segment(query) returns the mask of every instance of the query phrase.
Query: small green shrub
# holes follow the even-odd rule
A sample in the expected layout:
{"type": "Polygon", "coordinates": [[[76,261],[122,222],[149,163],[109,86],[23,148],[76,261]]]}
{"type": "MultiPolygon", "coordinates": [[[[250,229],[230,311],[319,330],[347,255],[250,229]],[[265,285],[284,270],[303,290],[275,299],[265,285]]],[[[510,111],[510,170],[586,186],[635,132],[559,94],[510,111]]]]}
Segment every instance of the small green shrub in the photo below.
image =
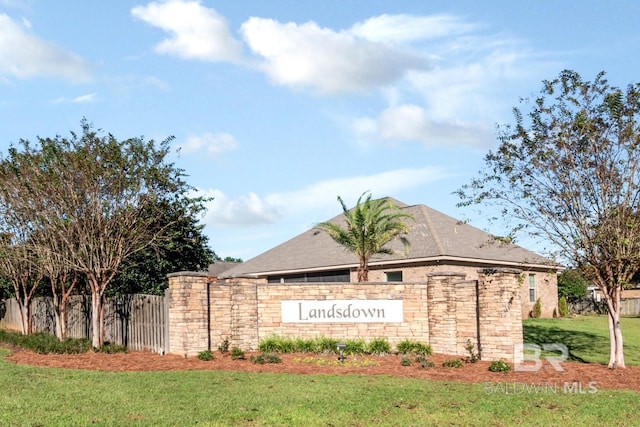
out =
{"type": "Polygon", "coordinates": [[[245,355],[244,351],[237,347],[233,347],[231,350],[231,359],[234,360],[243,360],[245,359],[245,355]]]}
{"type": "Polygon", "coordinates": [[[434,362],[433,361],[425,360],[422,362],[421,363],[421,368],[433,368],[436,366],[434,362]]]}
{"type": "Polygon", "coordinates": [[[223,354],[228,352],[230,347],[230,341],[229,337],[226,337],[218,346],[218,350],[223,354]]]}
{"type": "Polygon", "coordinates": [[[391,347],[387,340],[384,338],[376,338],[369,342],[367,346],[367,353],[374,355],[382,355],[390,353],[391,347]]]}
{"type": "Polygon", "coordinates": [[[444,361],[443,361],[442,365],[443,367],[456,368],[461,368],[463,365],[462,360],[458,359],[448,359],[444,361]]]}
{"type": "Polygon", "coordinates": [[[208,349],[198,353],[198,359],[205,361],[210,361],[214,359],[214,356],[210,349],[209,351],[208,349]]]}
{"type": "Polygon", "coordinates": [[[558,312],[560,317],[567,317],[568,313],[568,307],[566,298],[563,296],[559,299],[558,304],[558,312]]]}
{"type": "Polygon", "coordinates": [[[127,347],[123,345],[116,344],[108,342],[105,342],[100,349],[101,354],[102,353],[112,354],[119,353],[127,353],[127,347]]]}
{"type": "Polygon", "coordinates": [[[427,356],[431,356],[433,354],[433,350],[430,344],[426,344],[417,342],[415,345],[414,352],[419,355],[427,356]]]}
{"type": "Polygon", "coordinates": [[[401,360],[401,365],[404,366],[411,366],[412,364],[411,360],[407,357],[403,357],[401,360]]]}
{"type": "Polygon", "coordinates": [[[510,371],[511,370],[511,366],[509,364],[502,360],[496,360],[491,363],[489,367],[489,371],[494,372],[502,372],[506,373],[510,371]]]}
{"type": "Polygon", "coordinates": [[[468,359],[470,363],[475,363],[480,359],[480,355],[479,351],[476,351],[475,346],[475,345],[469,338],[465,347],[465,348],[469,354],[469,358],[468,359]]]}
{"type": "Polygon", "coordinates": [[[534,318],[540,318],[541,316],[541,311],[542,309],[541,302],[540,298],[538,298],[535,303],[531,312],[531,317],[534,318]]]}
{"type": "Polygon", "coordinates": [[[432,348],[429,344],[425,344],[420,342],[408,340],[403,340],[396,345],[396,349],[399,354],[411,355],[412,354],[418,355],[429,356],[433,354],[432,348]]]}
{"type": "Polygon", "coordinates": [[[37,353],[42,354],[56,353],[57,354],[76,354],[85,353],[92,348],[91,343],[88,339],[82,339],[68,338],[60,342],[54,335],[42,332],[29,335],[23,335],[19,333],[4,331],[0,331],[0,341],[5,343],[23,348],[30,349],[37,353]]]}
{"type": "Polygon", "coordinates": [[[253,354],[250,358],[251,362],[255,364],[262,364],[281,363],[282,361],[280,357],[276,354],[266,353],[262,353],[254,357],[253,354]]]}
{"type": "Polygon", "coordinates": [[[419,364],[421,368],[431,368],[435,367],[435,363],[432,361],[428,360],[426,356],[422,355],[418,355],[415,360],[415,362],[419,364]]]}

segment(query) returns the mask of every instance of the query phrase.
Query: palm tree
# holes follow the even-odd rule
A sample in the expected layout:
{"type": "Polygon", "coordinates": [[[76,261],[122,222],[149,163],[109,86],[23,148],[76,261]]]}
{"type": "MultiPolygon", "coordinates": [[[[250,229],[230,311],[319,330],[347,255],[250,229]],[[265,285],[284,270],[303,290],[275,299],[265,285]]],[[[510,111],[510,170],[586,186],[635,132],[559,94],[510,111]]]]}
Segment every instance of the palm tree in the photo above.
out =
{"type": "Polygon", "coordinates": [[[403,212],[387,198],[373,200],[370,193],[363,202],[364,192],[359,198],[355,207],[349,210],[339,195],[337,199],[342,206],[346,223],[346,228],[332,222],[323,222],[316,225],[328,233],[334,240],[359,257],[358,282],[368,282],[368,265],[370,257],[377,254],[394,254],[393,250],[384,246],[397,236],[403,244],[406,252],[409,246],[409,242],[405,236],[409,230],[404,220],[408,218],[413,220],[413,216],[403,212]]]}

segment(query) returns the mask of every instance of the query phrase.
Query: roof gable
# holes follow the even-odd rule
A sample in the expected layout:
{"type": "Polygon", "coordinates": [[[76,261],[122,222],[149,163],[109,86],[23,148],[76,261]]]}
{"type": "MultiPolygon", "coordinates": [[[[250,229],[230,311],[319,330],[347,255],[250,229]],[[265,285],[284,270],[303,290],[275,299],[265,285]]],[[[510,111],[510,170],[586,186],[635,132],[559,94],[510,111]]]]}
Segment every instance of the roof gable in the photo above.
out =
{"type": "MultiPolygon", "coordinates": [[[[516,245],[498,241],[490,234],[422,204],[410,206],[390,198],[394,204],[413,217],[416,221],[406,220],[410,230],[407,237],[411,245],[406,257],[403,253],[404,248],[399,239],[395,239],[387,245],[397,254],[389,255],[375,255],[370,260],[370,264],[396,262],[409,263],[440,259],[463,260],[470,262],[522,265],[555,265],[550,260],[516,245]]],[[[220,277],[259,276],[307,271],[351,268],[358,265],[358,257],[337,243],[325,232],[319,228],[315,227],[225,272],[220,277]]],[[[344,217],[342,213],[329,221],[344,224],[344,217]]]]}

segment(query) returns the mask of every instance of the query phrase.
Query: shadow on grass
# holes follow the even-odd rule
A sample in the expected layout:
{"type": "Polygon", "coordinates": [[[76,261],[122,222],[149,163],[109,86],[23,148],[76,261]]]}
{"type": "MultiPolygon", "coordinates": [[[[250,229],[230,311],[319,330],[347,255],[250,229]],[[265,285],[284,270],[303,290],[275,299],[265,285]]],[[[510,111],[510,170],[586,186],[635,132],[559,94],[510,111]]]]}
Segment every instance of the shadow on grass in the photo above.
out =
{"type": "Polygon", "coordinates": [[[598,363],[593,360],[587,360],[577,355],[576,352],[582,354],[592,354],[595,348],[608,348],[609,344],[609,338],[585,332],[568,331],[562,329],[538,325],[523,325],[523,342],[541,345],[547,343],[557,343],[566,345],[569,353],[568,360],[584,363],[598,363]]]}

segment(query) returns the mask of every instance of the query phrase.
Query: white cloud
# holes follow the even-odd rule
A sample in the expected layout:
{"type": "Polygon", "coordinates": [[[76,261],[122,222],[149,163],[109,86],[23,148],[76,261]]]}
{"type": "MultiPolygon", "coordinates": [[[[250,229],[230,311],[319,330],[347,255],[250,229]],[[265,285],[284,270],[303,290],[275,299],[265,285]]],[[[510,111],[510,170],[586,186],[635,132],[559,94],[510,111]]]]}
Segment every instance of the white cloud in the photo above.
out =
{"type": "Polygon", "coordinates": [[[233,150],[238,147],[238,142],[233,136],[227,133],[220,133],[214,134],[210,133],[206,133],[199,136],[189,136],[181,147],[181,148],[184,153],[192,153],[201,151],[205,151],[206,153],[214,155],[233,150]]]}
{"type": "Polygon", "coordinates": [[[250,49],[265,60],[261,64],[262,69],[277,84],[314,89],[322,93],[332,93],[346,91],[364,91],[393,83],[402,77],[409,69],[425,69],[428,65],[425,58],[398,50],[357,37],[347,31],[337,32],[333,30],[319,27],[315,22],[308,22],[300,25],[293,23],[283,24],[274,20],[252,17],[242,25],[241,32],[250,49]]]}
{"type": "Polygon", "coordinates": [[[41,39],[31,34],[5,14],[0,14],[0,76],[22,79],[38,77],[48,77],[61,78],[73,81],[87,81],[90,76],[90,66],[75,54],[47,41],[41,39]]]}
{"type": "Polygon", "coordinates": [[[352,26],[350,33],[377,42],[402,43],[442,37],[449,37],[453,35],[466,33],[475,29],[476,25],[465,22],[458,17],[450,15],[416,16],[402,14],[398,15],[391,15],[383,14],[352,26]]]}
{"type": "Polygon", "coordinates": [[[90,94],[86,94],[78,96],[72,99],[73,104],[74,103],[83,103],[95,101],[97,97],[97,93],[88,93],[90,94]]]}
{"type": "Polygon", "coordinates": [[[366,118],[355,119],[352,123],[353,130],[361,142],[369,142],[388,141],[392,142],[411,141],[418,141],[430,147],[487,147],[494,141],[495,137],[492,130],[482,123],[471,123],[456,119],[433,120],[425,109],[415,105],[401,105],[396,107],[391,107],[383,111],[376,119],[366,118]]]}
{"type": "Polygon", "coordinates": [[[157,77],[153,76],[146,76],[148,77],[144,77],[142,81],[146,85],[154,87],[164,91],[168,91],[170,88],[169,84],[165,81],[157,77]]]}
{"type": "Polygon", "coordinates": [[[167,32],[172,35],[155,46],[156,52],[173,55],[187,59],[196,59],[210,61],[223,61],[238,62],[241,57],[241,43],[232,36],[229,30],[227,21],[213,9],[202,6],[199,1],[172,0],[165,2],[152,2],[144,6],[134,7],[131,11],[133,16],[167,32]]]}
{"type": "Polygon", "coordinates": [[[337,196],[341,196],[348,205],[355,204],[356,200],[363,192],[371,190],[374,197],[392,196],[400,191],[418,187],[446,178],[449,174],[438,168],[427,167],[394,170],[376,174],[325,180],[295,191],[274,193],[261,197],[252,192],[235,199],[229,197],[220,190],[203,190],[198,193],[206,197],[214,197],[213,201],[208,203],[204,222],[213,227],[223,228],[227,226],[243,227],[282,222],[294,223],[305,217],[309,218],[313,221],[321,221],[340,212],[337,196]]]}
{"type": "Polygon", "coordinates": [[[206,204],[207,212],[204,218],[204,222],[215,227],[238,226],[251,226],[272,223],[279,219],[281,215],[277,208],[254,193],[235,199],[230,198],[220,190],[203,190],[198,193],[206,197],[213,197],[213,200],[206,204]]]}
{"type": "Polygon", "coordinates": [[[85,103],[92,102],[96,101],[97,97],[97,93],[90,93],[88,94],[80,95],[73,98],[60,97],[55,99],[50,102],[53,104],[62,104],[81,103],[85,103]]]}
{"type": "MultiPolygon", "coordinates": [[[[295,191],[271,194],[266,197],[267,201],[274,206],[278,206],[280,211],[287,215],[305,212],[325,211],[331,213],[338,213],[340,208],[337,202],[337,196],[341,196],[347,205],[355,204],[356,200],[363,192],[371,190],[374,197],[381,197],[392,196],[402,190],[419,187],[432,182],[440,180],[448,176],[446,172],[438,168],[431,167],[423,168],[410,168],[394,170],[375,174],[325,180],[295,191]]],[[[319,218],[323,220],[327,218],[319,218]]]]}

